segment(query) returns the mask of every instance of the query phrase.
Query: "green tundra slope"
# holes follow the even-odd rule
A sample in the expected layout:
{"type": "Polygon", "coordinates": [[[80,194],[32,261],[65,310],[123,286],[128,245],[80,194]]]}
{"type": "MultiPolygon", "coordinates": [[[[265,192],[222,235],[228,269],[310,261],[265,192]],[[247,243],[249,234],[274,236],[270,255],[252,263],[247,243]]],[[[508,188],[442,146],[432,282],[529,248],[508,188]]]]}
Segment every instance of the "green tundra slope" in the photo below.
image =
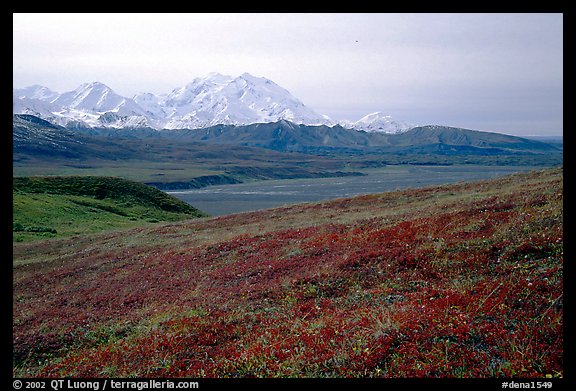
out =
{"type": "Polygon", "coordinates": [[[473,377],[563,377],[563,170],[556,168],[508,176],[493,180],[405,190],[205,219],[189,220],[75,237],[13,244],[13,374],[25,377],[473,377]]]}
{"type": "Polygon", "coordinates": [[[147,223],[163,221],[174,221],[205,216],[202,212],[179,200],[157,189],[138,183],[118,178],[85,176],[87,177],[13,177],[13,240],[18,242],[45,238],[84,234],[107,230],[138,226],[147,223]]]}

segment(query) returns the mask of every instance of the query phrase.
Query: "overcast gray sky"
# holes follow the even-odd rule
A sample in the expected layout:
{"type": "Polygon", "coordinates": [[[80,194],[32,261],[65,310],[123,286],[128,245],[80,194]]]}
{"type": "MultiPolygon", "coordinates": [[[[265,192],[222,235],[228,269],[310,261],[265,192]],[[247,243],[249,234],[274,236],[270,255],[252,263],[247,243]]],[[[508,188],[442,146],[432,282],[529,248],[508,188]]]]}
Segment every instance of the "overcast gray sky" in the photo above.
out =
{"type": "Polygon", "coordinates": [[[59,92],[72,90],[84,82],[101,81],[118,93],[130,97],[139,92],[166,93],[212,71],[236,77],[245,72],[271,79],[316,111],[336,119],[356,120],[369,113],[379,111],[418,125],[437,124],[520,135],[561,135],[563,131],[563,14],[322,14],[13,14],[13,85],[17,88],[40,84],[59,92]]]}

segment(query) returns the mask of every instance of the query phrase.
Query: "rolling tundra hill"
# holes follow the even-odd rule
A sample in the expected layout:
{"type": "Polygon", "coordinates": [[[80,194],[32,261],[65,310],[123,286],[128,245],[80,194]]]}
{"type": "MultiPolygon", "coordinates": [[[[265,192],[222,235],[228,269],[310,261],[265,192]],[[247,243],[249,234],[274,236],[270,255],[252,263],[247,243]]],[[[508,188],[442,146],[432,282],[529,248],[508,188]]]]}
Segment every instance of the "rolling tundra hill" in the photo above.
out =
{"type": "Polygon", "coordinates": [[[206,216],[203,212],[155,188],[139,183],[118,178],[86,176],[79,177],[69,176],[63,177],[52,176],[48,177],[14,177],[12,181],[13,193],[12,206],[13,240],[19,242],[62,237],[137,226],[163,221],[175,221],[206,216]]]}
{"type": "Polygon", "coordinates": [[[13,245],[13,374],[17,377],[424,377],[518,378],[563,376],[563,169],[551,168],[492,180],[404,190],[213,218],[182,221],[132,229],[13,245]]]}

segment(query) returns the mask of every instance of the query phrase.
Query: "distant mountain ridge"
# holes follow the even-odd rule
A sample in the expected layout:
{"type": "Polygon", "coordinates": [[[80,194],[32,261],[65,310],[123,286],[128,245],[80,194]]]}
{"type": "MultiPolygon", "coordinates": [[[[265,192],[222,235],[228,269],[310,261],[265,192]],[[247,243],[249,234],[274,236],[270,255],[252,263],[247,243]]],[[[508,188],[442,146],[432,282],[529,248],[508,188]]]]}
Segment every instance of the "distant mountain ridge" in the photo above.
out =
{"type": "Polygon", "coordinates": [[[336,150],[397,152],[401,150],[422,153],[427,151],[436,153],[453,154],[471,153],[475,154],[520,153],[538,153],[559,152],[558,147],[546,143],[503,134],[443,126],[431,125],[413,128],[407,131],[394,134],[379,132],[360,132],[337,125],[330,127],[326,125],[311,126],[282,120],[274,123],[263,123],[239,126],[229,125],[218,125],[202,129],[176,132],[174,136],[184,140],[258,147],[281,151],[308,152],[336,150]]]}
{"type": "Polygon", "coordinates": [[[283,152],[297,152],[314,153],[321,152],[381,153],[390,152],[431,153],[449,155],[471,154],[476,155],[562,153],[562,146],[504,134],[433,125],[418,127],[396,134],[357,131],[340,126],[312,125],[298,124],[284,120],[275,122],[244,125],[219,125],[198,129],[183,129],[160,132],[147,128],[121,129],[102,128],[79,131],[59,127],[32,115],[14,115],[13,136],[15,147],[44,148],[51,143],[56,143],[56,139],[74,144],[82,144],[85,137],[98,135],[108,138],[130,138],[134,139],[161,138],[188,142],[263,148],[283,152]]]}
{"type": "Polygon", "coordinates": [[[111,88],[100,82],[84,83],[74,90],[60,94],[46,87],[38,85],[13,90],[13,113],[34,115],[56,124],[70,128],[150,128],[158,130],[167,129],[196,129],[219,125],[247,125],[257,123],[269,123],[284,120],[297,124],[334,126],[339,125],[349,128],[371,132],[400,133],[414,126],[402,121],[397,121],[380,112],[372,113],[355,122],[349,121],[336,121],[309,108],[287,90],[270,80],[263,77],[256,77],[248,73],[235,77],[212,73],[204,77],[199,77],[182,87],[165,94],[140,93],[131,98],[124,97],[114,92],[111,88]]]}
{"type": "Polygon", "coordinates": [[[325,125],[311,126],[282,121],[239,126],[233,125],[218,125],[206,128],[159,131],[149,128],[92,128],[72,129],[54,125],[34,115],[13,115],[12,151],[13,173],[20,176],[65,174],[84,175],[114,175],[140,181],[162,189],[187,189],[241,182],[247,180],[338,177],[362,174],[362,170],[397,165],[516,165],[549,166],[562,164],[564,146],[500,134],[437,126],[424,126],[399,134],[372,133],[347,129],[338,125],[331,127],[325,125]]]}

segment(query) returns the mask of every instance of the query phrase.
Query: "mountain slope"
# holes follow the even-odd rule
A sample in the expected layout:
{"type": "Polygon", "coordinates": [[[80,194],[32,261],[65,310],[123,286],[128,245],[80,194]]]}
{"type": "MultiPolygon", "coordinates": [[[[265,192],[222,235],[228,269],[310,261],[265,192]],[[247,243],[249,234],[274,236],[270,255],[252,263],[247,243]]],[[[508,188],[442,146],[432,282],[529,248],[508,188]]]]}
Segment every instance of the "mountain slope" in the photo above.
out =
{"type": "Polygon", "coordinates": [[[149,129],[109,129],[71,130],[52,125],[37,117],[26,115],[13,115],[13,175],[25,176],[38,175],[94,175],[117,176],[150,184],[163,189],[197,188],[209,185],[236,183],[250,179],[275,179],[329,177],[360,174],[346,169],[346,162],[321,157],[294,153],[289,154],[273,150],[236,145],[209,144],[186,139],[188,131],[176,132],[159,132],[149,129]]]}
{"type": "Polygon", "coordinates": [[[14,244],[13,363],[15,377],[449,377],[563,377],[563,190],[562,169],[550,169],[485,181],[385,193],[243,214],[36,243],[14,244]]]}
{"type": "Polygon", "coordinates": [[[54,113],[59,111],[59,107],[55,106],[50,102],[39,99],[24,97],[13,99],[13,113],[16,115],[32,115],[49,121],[55,124],[60,122],[60,118],[54,113]]]}
{"type": "Polygon", "coordinates": [[[325,125],[313,126],[292,123],[288,121],[279,121],[274,123],[264,123],[240,126],[226,125],[219,125],[202,129],[173,131],[165,136],[187,140],[214,143],[262,147],[280,151],[289,151],[312,152],[337,150],[364,152],[419,152],[426,153],[435,151],[450,154],[474,154],[545,153],[561,153],[561,149],[556,146],[536,141],[496,133],[475,131],[466,129],[438,126],[429,126],[419,127],[396,134],[388,134],[380,132],[366,132],[347,129],[338,125],[330,127],[325,125]]]}
{"type": "Polygon", "coordinates": [[[319,126],[308,126],[287,121],[281,121],[272,123],[261,123],[241,126],[227,125],[218,125],[206,128],[187,131],[179,131],[173,135],[182,139],[213,143],[253,146],[282,151],[305,151],[312,147],[345,148],[361,148],[370,146],[375,142],[369,135],[352,130],[348,130],[338,126],[331,127],[323,125],[319,126]]]}
{"type": "Polygon", "coordinates": [[[508,151],[531,152],[535,153],[558,150],[556,146],[520,137],[491,132],[485,132],[451,127],[432,125],[417,127],[396,136],[388,138],[391,145],[398,146],[414,146],[437,145],[441,144],[451,146],[473,147],[480,149],[497,149],[503,152],[508,151]]]}
{"type": "Polygon", "coordinates": [[[13,116],[13,131],[12,135],[13,145],[13,160],[26,159],[59,158],[83,160],[93,158],[113,159],[122,158],[126,159],[134,156],[130,149],[108,140],[87,135],[55,125],[32,115],[19,114],[13,116]]]}

